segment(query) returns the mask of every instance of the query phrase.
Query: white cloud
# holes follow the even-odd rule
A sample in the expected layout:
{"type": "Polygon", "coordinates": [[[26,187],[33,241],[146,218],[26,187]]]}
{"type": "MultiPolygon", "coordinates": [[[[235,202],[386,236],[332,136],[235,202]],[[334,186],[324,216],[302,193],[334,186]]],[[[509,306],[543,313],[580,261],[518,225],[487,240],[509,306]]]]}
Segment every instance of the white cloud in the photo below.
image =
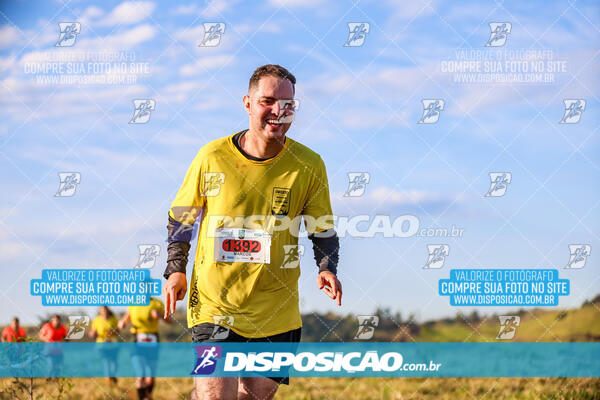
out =
{"type": "Polygon", "coordinates": [[[154,3],[146,1],[135,2],[133,1],[126,1],[114,8],[109,15],[108,15],[97,24],[101,26],[128,25],[138,23],[151,15],[155,7],[154,3]]]}
{"type": "Polygon", "coordinates": [[[410,121],[410,113],[406,110],[398,110],[393,116],[388,108],[381,107],[377,110],[356,108],[345,108],[344,113],[340,115],[339,125],[345,128],[354,129],[374,128],[375,130],[391,128],[391,127],[399,125],[406,126],[415,121],[410,121]]]}
{"type": "Polygon", "coordinates": [[[322,5],[323,1],[321,0],[270,0],[270,4],[277,7],[283,6],[288,7],[313,7],[322,5]]]}
{"type": "Polygon", "coordinates": [[[182,76],[189,76],[198,75],[203,73],[208,70],[219,68],[221,68],[232,63],[232,61],[236,58],[232,55],[217,55],[219,56],[205,57],[199,58],[196,62],[182,66],[179,71],[182,76]]]}
{"type": "MultiPolygon", "coordinates": [[[[203,24],[199,24],[191,27],[182,28],[175,31],[172,35],[178,42],[178,46],[181,50],[182,54],[186,57],[193,53],[197,55],[203,55],[208,52],[210,54],[239,51],[241,41],[245,39],[244,35],[238,31],[237,25],[234,30],[231,25],[226,23],[225,29],[225,33],[221,36],[221,40],[218,46],[214,47],[203,47],[199,46],[204,37],[205,31],[203,24]]],[[[220,22],[215,19],[209,22],[220,22]]]]}
{"type": "Polygon", "coordinates": [[[391,15],[391,20],[409,20],[433,14],[435,6],[431,0],[415,0],[411,1],[389,0],[385,3],[394,11],[391,15]]]}
{"type": "Polygon", "coordinates": [[[94,19],[104,15],[104,11],[100,8],[95,6],[89,6],[89,7],[85,9],[83,13],[81,14],[81,18],[87,19],[89,18],[94,19]]]}
{"type": "Polygon", "coordinates": [[[156,34],[156,28],[153,26],[148,24],[144,24],[123,32],[118,33],[107,36],[95,38],[84,38],[78,42],[77,47],[79,49],[84,49],[88,50],[93,49],[99,49],[103,50],[114,49],[122,50],[132,48],[142,43],[152,39],[156,34]]]}
{"type": "Polygon", "coordinates": [[[419,190],[406,190],[400,191],[392,188],[384,187],[379,187],[370,192],[367,196],[367,199],[378,203],[382,203],[388,205],[410,205],[442,200],[439,194],[431,192],[419,190]]]}
{"type": "Polygon", "coordinates": [[[417,67],[387,67],[378,70],[374,69],[356,76],[349,73],[323,74],[306,83],[306,89],[311,92],[316,93],[322,93],[335,95],[343,91],[347,94],[353,93],[354,98],[362,96],[366,98],[380,97],[386,100],[391,99],[398,100],[398,93],[402,93],[406,97],[415,91],[420,84],[428,85],[432,85],[432,82],[428,82],[429,77],[437,80],[443,75],[434,64],[417,67]]]}
{"type": "Polygon", "coordinates": [[[94,6],[89,6],[82,12],[76,20],[81,23],[82,27],[85,29],[89,26],[93,26],[97,22],[98,18],[102,17],[105,13],[101,8],[94,6]]]}
{"type": "Polygon", "coordinates": [[[336,202],[336,207],[347,208],[351,210],[356,209],[365,210],[375,212],[390,212],[394,209],[400,208],[414,212],[418,212],[424,210],[431,212],[449,207],[451,204],[456,205],[462,204],[468,196],[460,195],[443,194],[435,192],[415,189],[403,190],[382,186],[375,188],[367,187],[365,194],[360,199],[360,205],[357,205],[356,198],[344,197],[342,193],[337,193],[332,196],[333,201],[336,202]]]}
{"type": "MultiPolygon", "coordinates": [[[[194,109],[202,111],[206,110],[223,109],[231,108],[231,104],[223,100],[219,99],[212,98],[204,101],[200,101],[195,105],[194,109]]],[[[240,108],[241,106],[241,100],[240,102],[240,108]]]]}
{"type": "Polygon", "coordinates": [[[12,26],[7,24],[0,27],[0,49],[4,49],[13,47],[17,44],[21,42],[22,40],[21,34],[18,29],[12,26]]]}
{"type": "Polygon", "coordinates": [[[315,60],[323,65],[323,70],[328,70],[335,71],[339,69],[339,62],[333,60],[331,56],[327,55],[323,52],[316,49],[312,49],[311,47],[306,47],[295,44],[291,44],[287,46],[286,50],[294,52],[301,54],[300,58],[308,57],[315,60]]]}
{"type": "Polygon", "coordinates": [[[169,85],[163,88],[163,92],[164,91],[168,93],[177,92],[187,92],[200,89],[204,85],[199,81],[184,81],[175,84],[169,85]]]}
{"type": "Polygon", "coordinates": [[[177,30],[174,34],[174,37],[179,40],[192,43],[197,46],[201,41],[204,36],[205,30],[203,25],[200,24],[195,26],[177,30]]]}
{"type": "Polygon", "coordinates": [[[191,4],[187,5],[181,5],[173,10],[172,13],[174,15],[191,15],[198,14],[202,11],[201,10],[196,4],[191,4]]]}
{"type": "Polygon", "coordinates": [[[36,253],[42,250],[41,246],[31,243],[29,243],[26,245],[19,241],[4,238],[0,243],[0,259],[7,261],[16,259],[24,254],[29,254],[36,253]]]}
{"type": "Polygon", "coordinates": [[[271,21],[264,22],[266,23],[259,22],[255,24],[242,24],[236,25],[231,29],[234,29],[236,33],[243,34],[251,34],[256,32],[265,33],[281,33],[282,31],[281,26],[271,21]]]}
{"type": "Polygon", "coordinates": [[[161,134],[154,138],[153,143],[162,147],[172,147],[176,148],[181,147],[189,148],[190,146],[200,148],[202,144],[205,139],[202,137],[200,137],[189,130],[166,130],[161,132],[161,134]]]}
{"type": "Polygon", "coordinates": [[[4,72],[11,69],[17,65],[17,64],[16,60],[14,56],[9,56],[11,57],[1,58],[0,56],[0,72],[4,72]]]}
{"type": "Polygon", "coordinates": [[[157,101],[161,102],[174,103],[181,103],[187,100],[190,96],[199,91],[206,86],[206,82],[196,81],[184,81],[178,83],[169,85],[159,90],[159,94],[157,97],[157,101]]]}
{"type": "Polygon", "coordinates": [[[134,98],[148,95],[148,89],[143,85],[117,86],[100,86],[93,85],[77,88],[67,85],[60,87],[37,84],[34,77],[27,77],[23,78],[11,76],[0,82],[0,105],[9,119],[16,121],[24,121],[29,118],[40,118],[44,120],[68,116],[71,120],[82,115],[95,115],[101,112],[100,108],[106,109],[107,104],[111,105],[121,98],[129,100],[134,98]],[[44,103],[44,107],[38,108],[39,103],[44,103]],[[51,96],[51,100],[46,99],[51,96]]]}
{"type": "Polygon", "coordinates": [[[239,0],[234,1],[232,0],[227,1],[225,0],[212,0],[214,1],[209,1],[207,6],[201,9],[197,4],[193,4],[181,5],[172,11],[172,15],[192,16],[194,17],[199,15],[206,18],[217,18],[230,10],[239,0]]]}
{"type": "Polygon", "coordinates": [[[316,77],[316,78],[301,85],[300,82],[297,86],[303,90],[301,91],[311,92],[319,94],[335,94],[345,90],[349,90],[349,88],[353,83],[353,77],[350,75],[341,73],[336,75],[323,75],[316,77]]]}
{"type": "Polygon", "coordinates": [[[231,1],[223,0],[213,0],[199,13],[204,17],[210,18],[219,17],[233,7],[238,1],[229,0],[231,1]]]}
{"type": "Polygon", "coordinates": [[[261,22],[254,24],[243,24],[235,25],[233,29],[240,34],[246,34],[250,33],[251,34],[255,32],[266,33],[281,33],[282,29],[279,25],[272,21],[268,21],[263,23],[261,22]]]}
{"type": "Polygon", "coordinates": [[[431,86],[430,78],[439,81],[439,77],[443,75],[436,64],[430,64],[428,65],[422,65],[418,67],[393,67],[385,68],[376,73],[369,75],[364,74],[361,79],[369,85],[374,86],[379,90],[384,91],[395,96],[401,91],[407,95],[411,94],[420,84],[424,83],[431,86]]]}

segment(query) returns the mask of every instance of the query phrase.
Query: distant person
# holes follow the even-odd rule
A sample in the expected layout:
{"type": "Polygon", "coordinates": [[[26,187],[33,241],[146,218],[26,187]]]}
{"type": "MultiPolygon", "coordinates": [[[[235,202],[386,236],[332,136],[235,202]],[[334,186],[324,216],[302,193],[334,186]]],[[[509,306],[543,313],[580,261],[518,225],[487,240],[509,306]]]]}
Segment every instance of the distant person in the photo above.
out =
{"type": "Polygon", "coordinates": [[[95,338],[97,343],[101,343],[99,350],[103,362],[104,372],[108,384],[117,383],[116,372],[117,365],[118,349],[117,345],[112,343],[119,341],[118,330],[118,320],[112,311],[106,306],[99,307],[99,314],[92,322],[89,334],[89,338],[95,338]]]}
{"type": "MultiPolygon", "coordinates": [[[[149,306],[130,306],[117,325],[121,331],[130,321],[132,326],[131,331],[134,336],[134,342],[142,344],[147,344],[147,346],[136,348],[132,358],[136,370],[140,376],[136,378],[136,387],[139,400],[144,400],[151,399],[154,383],[154,377],[156,370],[158,355],[158,348],[156,345],[159,341],[159,319],[165,313],[164,305],[161,301],[152,297],[149,306]]],[[[163,320],[168,323],[172,323],[172,320],[163,320]]]]}
{"type": "Polygon", "coordinates": [[[67,330],[61,323],[61,318],[58,314],[54,314],[51,318],[50,321],[45,323],[42,327],[38,335],[40,339],[47,344],[44,349],[44,354],[48,357],[47,359],[49,371],[49,376],[57,377],[60,376],[60,371],[63,361],[63,350],[59,342],[63,342],[67,334],[67,330]]]}
{"type": "Polygon", "coordinates": [[[25,341],[26,336],[26,332],[20,325],[18,317],[13,317],[10,325],[5,327],[2,332],[2,339],[1,337],[2,342],[21,342],[25,341]]]}
{"type": "Polygon", "coordinates": [[[67,331],[65,327],[61,324],[61,318],[58,314],[54,314],[51,318],[50,321],[45,323],[42,327],[40,331],[39,336],[42,341],[47,343],[54,342],[63,342],[67,335],[67,331]]]}

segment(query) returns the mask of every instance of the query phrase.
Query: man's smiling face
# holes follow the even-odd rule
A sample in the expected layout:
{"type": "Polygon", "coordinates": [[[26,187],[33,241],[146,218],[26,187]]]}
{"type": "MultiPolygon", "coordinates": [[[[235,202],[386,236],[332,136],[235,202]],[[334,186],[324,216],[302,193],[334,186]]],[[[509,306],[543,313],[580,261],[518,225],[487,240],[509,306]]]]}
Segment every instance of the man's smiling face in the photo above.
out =
{"type": "Polygon", "coordinates": [[[289,129],[291,125],[291,121],[287,122],[281,122],[282,116],[289,120],[290,112],[284,111],[279,100],[291,100],[294,96],[294,89],[292,83],[286,79],[271,75],[265,75],[258,80],[258,84],[251,89],[249,95],[244,96],[244,105],[249,117],[250,130],[267,141],[282,140],[289,129]]]}

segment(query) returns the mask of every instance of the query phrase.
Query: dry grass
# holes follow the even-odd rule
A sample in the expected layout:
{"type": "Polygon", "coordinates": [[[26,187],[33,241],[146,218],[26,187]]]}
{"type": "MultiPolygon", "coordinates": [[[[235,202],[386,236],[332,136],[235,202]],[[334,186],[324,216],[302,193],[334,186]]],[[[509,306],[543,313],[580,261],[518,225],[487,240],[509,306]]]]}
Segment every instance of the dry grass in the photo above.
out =
{"type": "MultiPolygon", "coordinates": [[[[416,399],[562,399],[600,399],[600,378],[595,378],[293,378],[291,386],[281,386],[275,399],[307,400],[324,399],[416,399]]],[[[72,378],[64,381],[48,381],[44,379],[34,379],[34,399],[42,400],[51,399],[95,400],[104,399],[137,399],[133,378],[120,378],[117,386],[109,387],[102,378],[72,378]],[[72,389],[68,389],[68,384],[73,384],[72,389]],[[60,392],[61,386],[63,390],[62,396],[60,392]]],[[[191,378],[158,378],[154,396],[154,400],[169,399],[188,399],[193,384],[191,378]]],[[[13,394],[6,390],[17,387],[13,379],[0,379],[0,399],[30,399],[29,393],[13,394]]],[[[28,384],[28,380],[19,380],[28,384]]]]}

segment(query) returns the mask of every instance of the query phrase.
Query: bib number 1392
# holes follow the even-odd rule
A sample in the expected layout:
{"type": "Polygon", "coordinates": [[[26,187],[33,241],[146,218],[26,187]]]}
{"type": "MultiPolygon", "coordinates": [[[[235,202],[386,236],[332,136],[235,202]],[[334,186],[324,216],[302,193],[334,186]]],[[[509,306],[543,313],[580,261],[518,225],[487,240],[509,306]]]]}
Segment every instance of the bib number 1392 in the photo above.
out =
{"type": "Polygon", "coordinates": [[[255,229],[227,228],[220,228],[215,231],[215,261],[226,262],[261,263],[270,264],[270,255],[271,237],[266,231],[255,229]]]}
{"type": "Polygon", "coordinates": [[[236,239],[227,239],[223,241],[222,247],[224,251],[232,252],[244,252],[257,253],[261,250],[261,246],[259,241],[252,240],[236,239]]]}

